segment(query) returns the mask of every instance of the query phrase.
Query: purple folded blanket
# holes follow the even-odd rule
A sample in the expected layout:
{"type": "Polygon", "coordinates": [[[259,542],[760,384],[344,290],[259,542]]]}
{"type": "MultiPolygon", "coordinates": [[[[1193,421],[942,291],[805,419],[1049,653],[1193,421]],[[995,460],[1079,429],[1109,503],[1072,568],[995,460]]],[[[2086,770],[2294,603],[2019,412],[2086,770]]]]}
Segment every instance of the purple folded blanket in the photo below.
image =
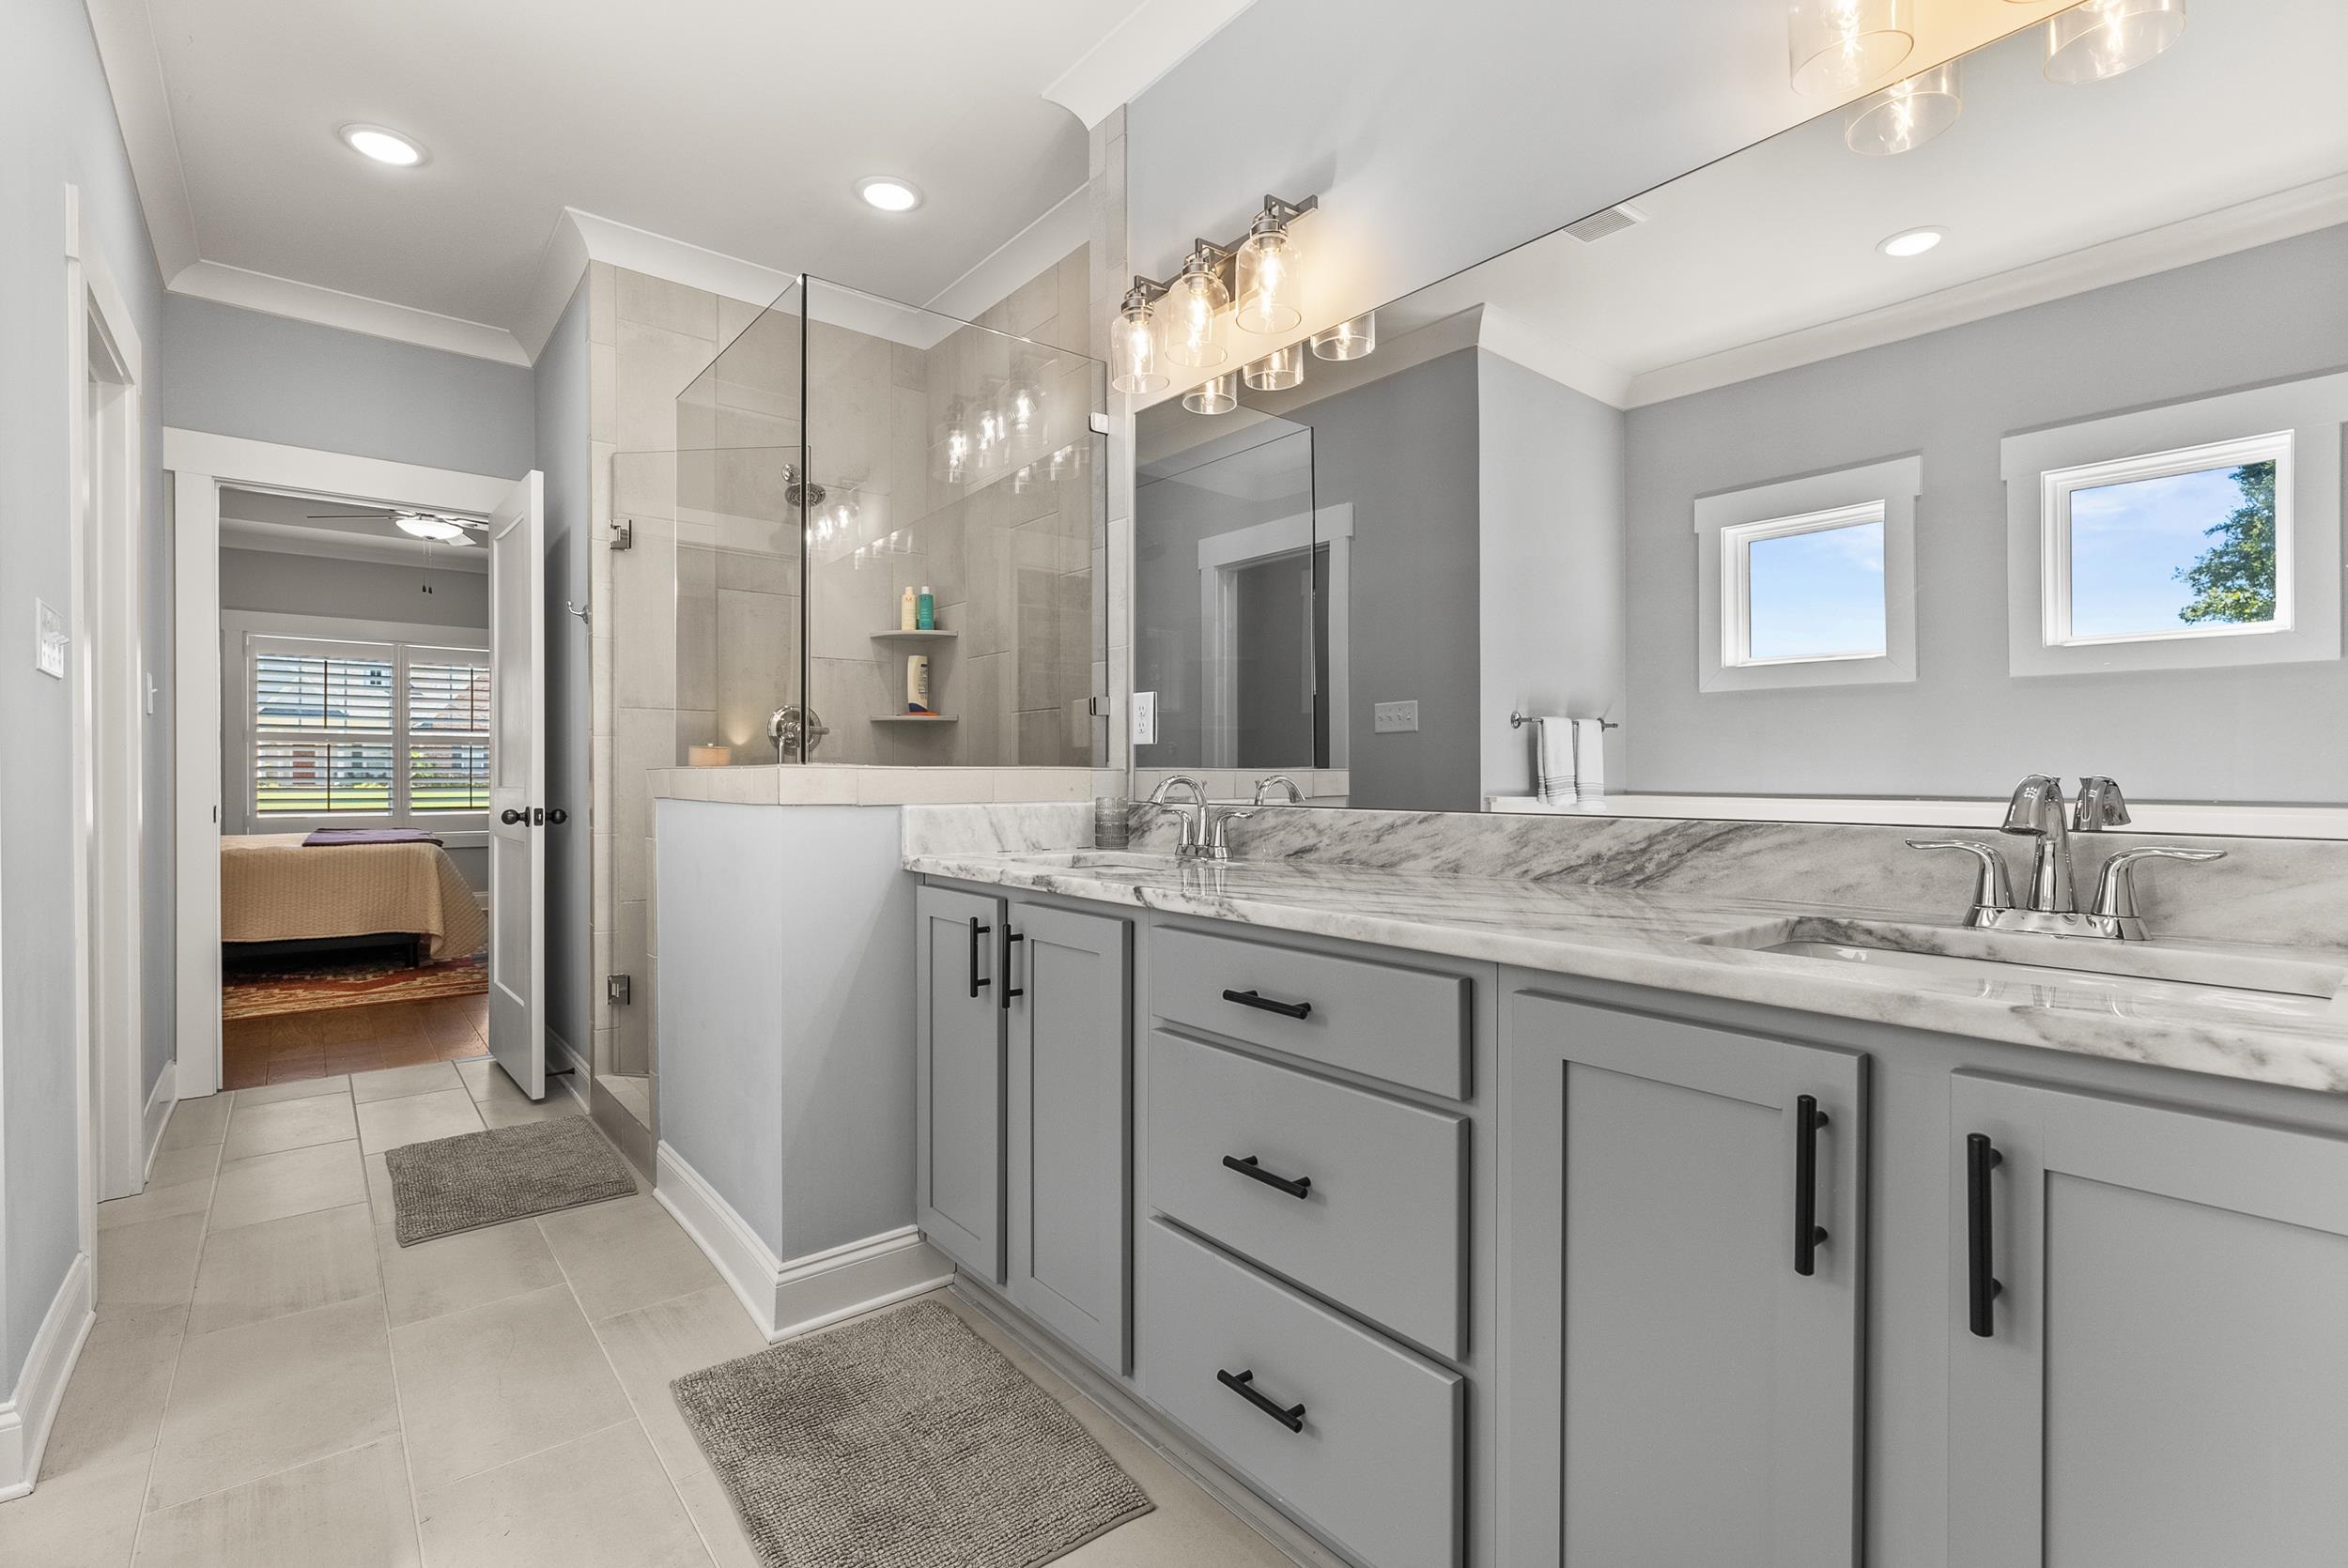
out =
{"type": "Polygon", "coordinates": [[[315,829],[303,840],[304,847],[337,845],[423,843],[440,845],[442,840],[424,830],[397,828],[329,828],[315,829]]]}

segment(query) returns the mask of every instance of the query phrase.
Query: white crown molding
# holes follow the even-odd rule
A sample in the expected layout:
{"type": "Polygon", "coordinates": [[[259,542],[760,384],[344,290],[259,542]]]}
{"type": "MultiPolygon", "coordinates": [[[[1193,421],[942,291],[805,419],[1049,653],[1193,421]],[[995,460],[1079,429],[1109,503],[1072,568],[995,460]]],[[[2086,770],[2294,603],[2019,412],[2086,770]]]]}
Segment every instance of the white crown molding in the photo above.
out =
{"type": "Polygon", "coordinates": [[[754,305],[769,304],[797,282],[797,274],[703,248],[574,208],[564,208],[542,254],[538,276],[517,321],[516,336],[533,358],[542,351],[591,261],[598,261],[754,305]]]}
{"type": "Polygon", "coordinates": [[[1135,98],[1248,8],[1254,0],[1142,0],[1127,18],[1043,90],[1042,96],[1073,113],[1089,130],[1135,98]]]}
{"type": "Polygon", "coordinates": [[[199,260],[194,216],[147,0],[87,0],[88,14],[160,273],[168,279],[199,260]]]}
{"type": "Polygon", "coordinates": [[[1944,289],[1917,299],[1638,375],[1630,379],[1627,408],[1647,406],[1860,351],[2210,259],[2348,222],[2348,174],[2326,178],[1944,289]]]}
{"type": "MultiPolygon", "coordinates": [[[[1089,183],[1078,186],[1034,221],[932,297],[925,308],[938,315],[967,321],[990,308],[1089,239],[1089,183]]],[[[1086,349],[1086,344],[1059,344],[1068,348],[1086,349]]]]}
{"type": "Polygon", "coordinates": [[[363,334],[515,365],[528,366],[533,361],[514,334],[501,328],[210,261],[196,261],[172,275],[167,286],[174,293],[363,334]]]}

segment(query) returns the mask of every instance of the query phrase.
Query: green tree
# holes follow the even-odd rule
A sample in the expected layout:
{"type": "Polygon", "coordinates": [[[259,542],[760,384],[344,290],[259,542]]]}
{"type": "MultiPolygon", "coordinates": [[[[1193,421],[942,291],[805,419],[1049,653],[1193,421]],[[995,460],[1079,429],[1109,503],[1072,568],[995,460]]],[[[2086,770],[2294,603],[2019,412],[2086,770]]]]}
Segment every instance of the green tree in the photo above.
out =
{"type": "Polygon", "coordinates": [[[2215,541],[2193,565],[2177,570],[2176,576],[2194,590],[2196,597],[2178,613],[2184,623],[2257,623],[2273,620],[2276,607],[2276,463],[2271,460],[2236,468],[2231,476],[2241,491],[2242,502],[2225,520],[2204,530],[2215,541]]]}

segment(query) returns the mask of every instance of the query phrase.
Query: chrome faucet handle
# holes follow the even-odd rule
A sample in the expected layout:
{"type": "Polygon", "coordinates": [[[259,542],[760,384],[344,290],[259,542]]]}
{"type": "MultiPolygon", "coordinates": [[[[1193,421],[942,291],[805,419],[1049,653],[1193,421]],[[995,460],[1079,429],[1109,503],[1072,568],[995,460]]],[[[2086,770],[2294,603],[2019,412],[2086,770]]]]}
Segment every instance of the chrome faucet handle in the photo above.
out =
{"type": "Polygon", "coordinates": [[[1994,844],[1978,839],[1950,839],[1906,840],[1909,848],[1932,851],[1958,851],[1974,854],[1979,860],[1978,874],[1968,925],[1980,926],[1998,912],[2011,909],[2013,900],[2004,860],[1994,844]]]}
{"type": "Polygon", "coordinates": [[[2228,852],[2164,846],[2142,846],[2119,851],[2103,863],[2092,913],[2095,918],[2111,922],[2117,935],[2125,940],[2143,940],[2147,936],[2137,904],[2133,868],[2145,859],[2166,859],[2204,862],[2223,859],[2228,852]]]}
{"type": "Polygon", "coordinates": [[[1274,774],[1259,779],[1255,787],[1253,804],[1259,807],[1267,804],[1266,796],[1275,786],[1286,792],[1289,805],[1302,805],[1305,796],[1295,780],[1286,774],[1274,774]]]}
{"type": "Polygon", "coordinates": [[[2132,820],[2118,782],[2109,776],[2090,776],[2080,778],[2071,826],[2074,832],[2094,832],[2107,827],[2129,824],[2132,820]]]}
{"type": "Polygon", "coordinates": [[[1229,822],[1255,815],[1259,807],[1211,804],[1204,808],[1204,828],[1198,853],[1205,858],[1220,861],[1228,859],[1228,830],[1229,822]]]}

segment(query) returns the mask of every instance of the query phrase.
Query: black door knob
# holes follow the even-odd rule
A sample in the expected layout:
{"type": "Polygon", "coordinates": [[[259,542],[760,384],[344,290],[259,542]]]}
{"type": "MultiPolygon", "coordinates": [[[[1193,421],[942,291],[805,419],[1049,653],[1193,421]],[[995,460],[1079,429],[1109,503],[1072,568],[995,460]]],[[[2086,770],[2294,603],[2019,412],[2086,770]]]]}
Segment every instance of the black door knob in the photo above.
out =
{"type": "Polygon", "coordinates": [[[520,825],[527,820],[527,812],[519,808],[507,808],[501,813],[501,822],[506,825],[520,825]]]}
{"type": "Polygon", "coordinates": [[[548,809],[548,821],[550,825],[557,826],[564,825],[568,820],[568,814],[566,809],[560,807],[553,807],[548,809]]]}

